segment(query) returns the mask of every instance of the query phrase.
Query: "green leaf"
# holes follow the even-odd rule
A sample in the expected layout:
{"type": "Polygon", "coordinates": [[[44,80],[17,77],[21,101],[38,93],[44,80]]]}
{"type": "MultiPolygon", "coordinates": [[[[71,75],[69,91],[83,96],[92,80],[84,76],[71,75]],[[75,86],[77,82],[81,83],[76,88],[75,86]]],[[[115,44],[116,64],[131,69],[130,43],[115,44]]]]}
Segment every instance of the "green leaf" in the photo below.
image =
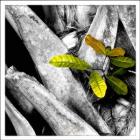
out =
{"type": "Polygon", "coordinates": [[[50,59],[49,64],[50,64],[57,67],[68,67],[74,69],[81,70],[85,70],[91,67],[88,63],[85,62],[85,61],[73,56],[74,55],[64,54],[63,54],[61,55],[54,56],[50,59]]]}
{"type": "Polygon", "coordinates": [[[105,54],[105,48],[104,44],[100,41],[96,39],[89,34],[85,37],[85,43],[93,48],[96,52],[97,53],[101,54],[105,54]]]}
{"type": "Polygon", "coordinates": [[[89,79],[89,83],[94,93],[97,97],[102,98],[105,96],[107,88],[106,84],[104,80],[97,71],[93,71],[90,75],[89,79]]]}
{"type": "Polygon", "coordinates": [[[113,76],[117,76],[115,75],[119,76],[124,75],[127,71],[127,70],[123,68],[120,68],[118,69],[112,73],[113,76]]]}
{"type": "Polygon", "coordinates": [[[114,57],[119,56],[124,56],[125,52],[126,51],[122,48],[115,48],[111,50],[110,51],[107,47],[106,54],[108,56],[114,57]]]}
{"type": "Polygon", "coordinates": [[[115,58],[111,58],[111,63],[116,66],[119,67],[126,68],[133,67],[135,65],[135,61],[131,58],[127,57],[113,57],[115,58]]]}
{"type": "Polygon", "coordinates": [[[108,82],[111,87],[117,94],[122,95],[126,95],[128,93],[128,89],[126,84],[121,80],[120,79],[113,76],[108,76],[106,77],[108,81],[108,82]]]}

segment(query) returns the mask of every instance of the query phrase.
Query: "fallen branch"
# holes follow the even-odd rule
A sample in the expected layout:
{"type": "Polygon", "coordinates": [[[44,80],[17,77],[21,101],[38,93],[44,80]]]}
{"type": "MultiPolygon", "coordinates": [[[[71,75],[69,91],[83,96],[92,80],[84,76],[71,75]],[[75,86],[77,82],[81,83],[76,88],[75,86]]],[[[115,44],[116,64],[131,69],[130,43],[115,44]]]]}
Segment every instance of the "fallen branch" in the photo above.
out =
{"type": "MultiPolygon", "coordinates": [[[[121,47],[125,49],[128,55],[129,55],[135,59],[135,51],[126,33],[124,28],[121,27],[120,22],[119,23],[118,33],[117,34],[118,18],[118,13],[120,12],[121,16],[124,16],[122,11],[125,9],[125,5],[124,7],[121,11],[117,10],[116,7],[112,6],[101,6],[99,7],[87,34],[91,34],[94,37],[98,39],[103,41],[106,46],[111,46],[112,48],[117,47],[121,47]]],[[[109,103],[103,104],[103,102],[100,103],[94,104],[101,115],[106,122],[111,128],[112,131],[117,135],[128,135],[135,125],[135,111],[128,111],[128,108],[124,108],[121,106],[122,112],[126,112],[127,115],[130,116],[129,119],[125,118],[122,118],[125,116],[121,116],[117,111],[119,109],[120,105],[117,105],[117,102],[115,108],[113,103],[109,103]],[[117,116],[118,118],[118,116],[121,118],[118,123],[117,116]],[[115,113],[111,114],[113,113],[111,112],[117,112],[115,113]]],[[[83,43],[79,51],[79,57],[86,60],[87,61],[92,64],[94,68],[95,67],[105,70],[106,74],[108,69],[109,64],[108,60],[103,56],[95,54],[93,50],[87,46],[86,46],[84,40],[83,43]]],[[[126,83],[128,84],[129,90],[129,104],[133,104],[135,101],[134,96],[135,98],[135,75],[131,76],[129,76],[125,78],[126,83]]],[[[117,101],[125,100],[126,103],[128,99],[121,98],[117,101]]],[[[89,100],[93,101],[93,99],[89,97],[89,100]]],[[[128,26],[126,30],[129,30],[128,26]]],[[[106,99],[104,102],[107,102],[106,99]]]]}
{"type": "MultiPolygon", "coordinates": [[[[115,6],[99,6],[99,7],[95,16],[92,23],[91,24],[89,29],[87,33],[88,34],[89,34],[97,39],[101,40],[105,45],[106,46],[111,46],[111,48],[114,48],[115,40],[116,40],[116,36],[118,25],[118,15],[117,10],[115,6]]],[[[105,55],[100,55],[96,54],[94,50],[85,44],[85,40],[83,40],[83,42],[80,48],[79,52],[79,56],[82,60],[83,59],[92,65],[96,69],[101,69],[107,73],[109,65],[109,59],[104,56],[105,55]]]]}
{"type": "Polygon", "coordinates": [[[65,44],[68,49],[71,49],[75,47],[78,43],[78,37],[76,35],[76,31],[73,32],[68,34],[62,38],[63,43],[65,44]]]}
{"type": "Polygon", "coordinates": [[[78,5],[76,11],[77,22],[77,26],[81,29],[85,28],[89,26],[90,26],[91,23],[97,11],[97,7],[99,6],[96,5],[78,5]]]}
{"type": "MultiPolygon", "coordinates": [[[[115,121],[116,124],[119,128],[119,135],[128,135],[135,126],[136,118],[135,110],[137,109],[135,108],[136,102],[136,75],[133,73],[131,73],[126,77],[124,79],[128,86],[129,90],[128,96],[124,99],[118,99],[120,100],[119,102],[125,101],[125,103],[129,103],[127,107],[122,109],[123,112],[127,112],[126,116],[125,114],[125,119],[122,117],[119,122],[117,121],[115,121]]],[[[115,47],[121,47],[125,49],[128,55],[132,57],[134,59],[136,59],[136,52],[132,43],[130,40],[129,36],[126,31],[132,29],[129,27],[131,29],[124,29],[125,25],[123,25],[120,21],[119,24],[120,28],[118,28],[117,38],[116,39],[116,43],[115,47]]],[[[120,14],[122,14],[121,12],[126,8],[124,6],[123,9],[120,10],[120,14]]],[[[120,116],[120,114],[116,114],[119,116],[120,116]]],[[[127,11],[128,10],[127,8],[129,7],[126,7],[127,11]]],[[[134,8],[132,5],[132,9],[134,8]]],[[[117,117],[116,115],[116,117],[114,116],[116,119],[117,117]]],[[[116,109],[116,108],[117,107],[113,108],[116,109]]],[[[125,15],[121,15],[123,16],[125,15]]],[[[124,106],[123,104],[122,106],[124,106]]]]}
{"type": "Polygon", "coordinates": [[[6,105],[5,107],[6,113],[11,121],[13,125],[18,136],[32,136],[36,135],[33,129],[29,123],[24,117],[13,105],[8,99],[6,96],[5,101],[6,105]]]}
{"type": "MultiPolygon", "coordinates": [[[[129,29],[126,30],[124,24],[123,26],[123,22],[121,20],[119,23],[119,27],[121,28],[118,28],[117,36],[116,40],[115,47],[120,47],[125,49],[128,55],[134,59],[136,59],[136,52],[132,42],[131,41],[131,40],[128,35],[126,31],[129,29]]],[[[129,30],[131,30],[130,28],[129,30]]],[[[135,28],[134,30],[136,30],[135,28]]]]}
{"type": "Polygon", "coordinates": [[[50,6],[46,5],[48,6],[43,6],[43,8],[45,16],[45,21],[48,26],[55,31],[56,34],[60,35],[62,32],[62,34],[66,31],[70,31],[72,29],[77,29],[78,27],[78,30],[81,29],[85,28],[91,24],[92,20],[93,19],[96,12],[98,6],[96,5],[69,5],[71,6],[64,5],[50,6]]]}
{"type": "Polygon", "coordinates": [[[77,115],[70,110],[57,100],[54,95],[50,93],[47,89],[40,84],[39,84],[35,78],[29,76],[22,72],[15,71],[13,67],[12,67],[7,70],[6,79],[11,85],[19,89],[22,93],[34,106],[40,113],[49,124],[54,131],[57,135],[98,135],[98,133],[89,125],[77,115]]]}
{"type": "Polygon", "coordinates": [[[84,116],[83,118],[95,128],[100,134],[105,135],[111,135],[112,133],[110,129],[105,122],[100,116],[89,101],[88,101],[84,90],[82,86],[79,82],[75,80],[70,70],[68,69],[63,69],[55,68],[49,65],[48,61],[52,56],[64,53],[68,52],[67,51],[66,47],[57,36],[55,36],[47,26],[26,6],[7,6],[6,8],[12,16],[17,26],[21,36],[24,41],[25,45],[33,59],[44,83],[44,84],[48,89],[52,93],[62,102],[70,108],[75,108],[81,112],[84,116]]]}
{"type": "Polygon", "coordinates": [[[20,38],[20,35],[17,27],[15,22],[12,17],[12,16],[7,9],[5,13],[6,18],[14,30],[18,35],[20,38]]]}
{"type": "MultiPolygon", "coordinates": [[[[99,6],[97,10],[96,14],[93,20],[87,33],[88,34],[89,34],[95,38],[100,40],[104,43],[106,47],[110,45],[113,50],[115,44],[117,31],[118,25],[118,15],[117,10],[115,6],[99,6]]],[[[109,58],[104,55],[98,54],[96,54],[94,49],[89,46],[88,47],[85,43],[85,40],[83,40],[82,44],[78,52],[78,57],[85,60],[86,61],[92,65],[94,69],[99,70],[100,74],[106,74],[108,73],[109,65],[110,65],[109,58]]],[[[92,102],[96,102],[97,100],[96,96],[89,96],[88,94],[88,100],[92,102]]]]}
{"type": "Polygon", "coordinates": [[[63,21],[61,16],[59,12],[61,11],[58,11],[58,7],[60,6],[56,6],[52,5],[54,6],[50,6],[46,5],[48,6],[43,6],[43,10],[45,15],[45,21],[48,26],[56,32],[56,34],[58,34],[64,31],[66,27],[65,22],[63,21]]]}
{"type": "MultiPolygon", "coordinates": [[[[33,106],[25,97],[20,90],[13,85],[11,86],[12,85],[8,83],[6,79],[6,87],[8,88],[10,93],[14,98],[19,105],[25,112],[30,113],[31,113],[34,107],[33,106]]],[[[5,69],[6,69],[6,73],[8,69],[7,65],[5,69]]]]}
{"type": "Polygon", "coordinates": [[[136,6],[134,5],[129,5],[125,6],[127,5],[123,6],[125,5],[121,5],[117,7],[119,15],[120,18],[122,22],[129,37],[135,50],[136,50],[136,6]]]}

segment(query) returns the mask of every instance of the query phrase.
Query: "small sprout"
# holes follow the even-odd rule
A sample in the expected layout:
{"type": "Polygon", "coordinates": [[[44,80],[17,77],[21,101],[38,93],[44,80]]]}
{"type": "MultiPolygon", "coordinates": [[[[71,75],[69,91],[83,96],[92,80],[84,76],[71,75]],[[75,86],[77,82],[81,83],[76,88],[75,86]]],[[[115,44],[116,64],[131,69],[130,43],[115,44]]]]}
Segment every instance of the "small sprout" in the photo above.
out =
{"type": "MultiPolygon", "coordinates": [[[[111,47],[110,46],[106,47],[105,46],[102,42],[96,39],[89,34],[85,37],[85,43],[93,48],[96,52],[96,53],[101,54],[108,56],[109,56],[110,59],[112,64],[115,66],[120,67],[120,68],[113,72],[112,75],[106,74],[106,78],[108,82],[107,82],[114,91],[119,95],[125,95],[128,93],[128,89],[126,84],[123,81],[116,77],[114,76],[119,76],[125,74],[128,70],[125,68],[129,68],[134,66],[135,65],[135,61],[131,58],[127,57],[124,57],[125,53],[125,50],[122,48],[117,48],[111,49],[111,47]]],[[[51,58],[49,62],[52,65],[58,67],[65,67],[80,70],[87,70],[91,72],[90,76],[89,77],[89,83],[94,93],[97,97],[101,98],[105,97],[106,93],[107,87],[106,83],[102,76],[100,75],[98,71],[94,70],[93,72],[93,68],[86,62],[85,61],[73,56],[74,55],[65,54],[61,54],[63,55],[58,55],[51,58]]]]}

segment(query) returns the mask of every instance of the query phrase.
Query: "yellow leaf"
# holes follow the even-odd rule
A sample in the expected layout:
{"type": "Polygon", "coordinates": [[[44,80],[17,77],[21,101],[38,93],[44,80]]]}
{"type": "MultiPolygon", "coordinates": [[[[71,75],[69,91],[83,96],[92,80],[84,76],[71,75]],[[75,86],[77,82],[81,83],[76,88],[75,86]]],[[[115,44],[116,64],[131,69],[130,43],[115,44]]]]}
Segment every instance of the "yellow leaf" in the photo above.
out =
{"type": "Polygon", "coordinates": [[[75,69],[80,70],[85,70],[91,67],[90,65],[83,60],[79,59],[79,58],[69,54],[61,54],[63,55],[58,55],[54,56],[49,60],[49,64],[50,64],[56,67],[62,67],[75,69]]]}
{"type": "Polygon", "coordinates": [[[85,40],[86,44],[92,47],[96,52],[97,53],[101,54],[105,54],[105,48],[104,44],[100,41],[96,39],[89,34],[85,37],[85,40]]]}
{"type": "Polygon", "coordinates": [[[89,82],[92,89],[94,93],[97,97],[102,98],[105,96],[107,88],[107,86],[104,80],[96,70],[94,71],[90,74],[89,82]]]}
{"type": "Polygon", "coordinates": [[[110,52],[109,51],[106,55],[114,57],[117,56],[124,56],[125,52],[126,51],[122,48],[116,48],[112,49],[110,52]]]}

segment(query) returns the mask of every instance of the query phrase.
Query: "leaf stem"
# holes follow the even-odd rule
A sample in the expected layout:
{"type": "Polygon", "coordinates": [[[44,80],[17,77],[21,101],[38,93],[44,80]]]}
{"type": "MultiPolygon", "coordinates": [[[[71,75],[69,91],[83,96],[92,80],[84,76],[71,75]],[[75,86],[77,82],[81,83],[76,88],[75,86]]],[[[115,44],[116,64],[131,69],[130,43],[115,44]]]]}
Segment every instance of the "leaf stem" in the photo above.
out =
{"type": "Polygon", "coordinates": [[[136,72],[132,70],[128,70],[128,72],[136,75],[136,72]]]}

